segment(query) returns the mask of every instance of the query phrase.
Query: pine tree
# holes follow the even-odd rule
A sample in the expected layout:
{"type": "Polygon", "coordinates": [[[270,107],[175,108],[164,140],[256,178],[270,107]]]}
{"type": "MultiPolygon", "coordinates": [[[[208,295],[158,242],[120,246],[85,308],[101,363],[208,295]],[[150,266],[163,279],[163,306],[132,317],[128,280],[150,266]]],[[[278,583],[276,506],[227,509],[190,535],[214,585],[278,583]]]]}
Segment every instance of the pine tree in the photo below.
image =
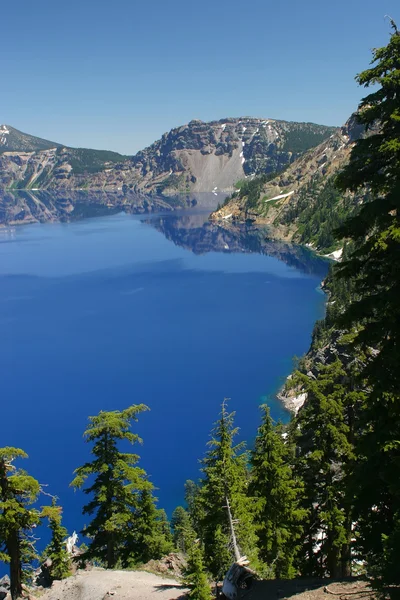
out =
{"type": "Polygon", "coordinates": [[[185,483],[185,500],[187,505],[187,509],[190,519],[191,525],[196,534],[198,538],[200,529],[200,524],[204,516],[204,512],[201,500],[201,486],[193,481],[188,479],[185,483]]]}
{"type": "Polygon", "coordinates": [[[192,545],[196,536],[192,526],[189,514],[187,510],[181,506],[177,506],[173,513],[171,520],[171,526],[173,534],[173,541],[176,548],[185,554],[188,552],[192,545]]]}
{"type": "Polygon", "coordinates": [[[122,556],[122,562],[123,566],[133,566],[139,563],[145,563],[152,559],[159,559],[172,551],[173,547],[172,538],[168,521],[165,512],[156,508],[156,500],[153,495],[151,489],[144,489],[140,494],[135,514],[135,518],[128,526],[126,533],[126,544],[122,556]]]}
{"type": "Polygon", "coordinates": [[[360,423],[361,433],[356,449],[358,458],[354,475],[356,518],[359,525],[362,550],[371,572],[379,585],[400,585],[399,559],[400,555],[400,480],[399,476],[400,456],[399,450],[400,426],[400,154],[400,33],[392,21],[393,32],[386,47],[373,50],[372,66],[357,76],[358,83],[365,87],[374,86],[374,90],[363,99],[359,107],[358,119],[366,128],[369,134],[355,143],[348,164],[337,180],[341,189],[360,193],[368,190],[371,198],[360,207],[356,217],[347,221],[337,234],[351,239],[354,250],[338,271],[342,278],[355,278],[357,294],[340,321],[355,332],[353,347],[362,349],[368,357],[362,376],[368,393],[360,423]]]}
{"type": "Polygon", "coordinates": [[[296,475],[302,480],[304,488],[301,507],[307,511],[307,515],[303,522],[302,549],[300,553],[300,570],[303,576],[324,576],[328,573],[332,577],[349,575],[349,543],[351,535],[351,508],[346,501],[346,491],[347,487],[346,468],[352,459],[351,428],[347,414],[353,410],[354,397],[349,387],[348,379],[341,363],[338,359],[332,364],[322,367],[316,380],[297,372],[293,379],[293,385],[301,384],[308,394],[307,401],[296,418],[292,429],[295,433],[297,448],[296,475]]]}
{"type": "Polygon", "coordinates": [[[23,571],[23,564],[31,559],[35,553],[32,546],[33,542],[29,537],[29,532],[40,523],[40,512],[32,507],[37,499],[40,492],[39,482],[24,471],[16,468],[13,463],[16,459],[27,458],[27,454],[21,449],[10,447],[0,448],[0,559],[10,564],[11,595],[13,600],[22,595],[23,571]]]}
{"type": "Polygon", "coordinates": [[[253,518],[252,507],[247,498],[247,491],[249,478],[248,467],[248,454],[244,449],[244,443],[234,444],[234,439],[238,432],[238,428],[234,427],[234,413],[227,413],[225,400],[222,405],[220,418],[213,429],[208,451],[202,462],[203,478],[200,491],[200,497],[203,513],[200,525],[200,534],[205,546],[205,557],[210,570],[215,578],[219,578],[224,575],[226,570],[235,559],[235,552],[229,549],[234,545],[229,522],[228,503],[235,523],[237,542],[241,553],[246,554],[251,561],[254,569],[257,565],[257,540],[253,518]]]}
{"type": "Polygon", "coordinates": [[[191,548],[185,575],[184,583],[190,590],[188,595],[191,600],[211,600],[211,590],[204,567],[201,548],[198,543],[194,543],[191,548]]]}
{"type": "Polygon", "coordinates": [[[301,486],[294,476],[290,463],[291,457],[289,444],[285,440],[282,425],[274,426],[268,406],[262,406],[263,415],[256,439],[254,449],[251,453],[251,480],[249,490],[250,497],[254,498],[256,506],[256,521],[260,559],[267,565],[266,573],[272,578],[293,578],[296,574],[294,560],[299,544],[299,539],[301,532],[301,522],[305,515],[305,511],[298,507],[301,490],[301,486]]]}
{"type": "Polygon", "coordinates": [[[117,443],[125,440],[133,444],[141,441],[138,435],[131,432],[132,421],[137,421],[137,415],[148,408],[142,404],[132,406],[122,411],[100,412],[97,416],[89,417],[89,424],[84,434],[86,441],[93,444],[91,452],[93,460],[76,469],[74,479],[71,484],[74,488],[82,488],[89,477],[92,483],[84,489],[84,493],[90,495],[91,499],[83,508],[83,514],[93,515],[93,519],[82,532],[91,539],[88,548],[82,559],[101,561],[109,568],[114,568],[119,560],[127,561],[126,546],[131,540],[131,532],[139,529],[141,514],[139,507],[143,492],[150,492],[152,485],[147,479],[145,471],[137,465],[139,458],[136,454],[120,452],[117,443]]]}
{"type": "Polygon", "coordinates": [[[65,542],[67,536],[67,532],[66,528],[62,526],[62,508],[58,506],[54,498],[51,506],[42,507],[42,515],[48,519],[51,532],[51,540],[44,552],[44,557],[51,559],[51,565],[49,570],[50,576],[53,580],[60,580],[68,577],[71,573],[71,559],[66,549],[65,542]]]}

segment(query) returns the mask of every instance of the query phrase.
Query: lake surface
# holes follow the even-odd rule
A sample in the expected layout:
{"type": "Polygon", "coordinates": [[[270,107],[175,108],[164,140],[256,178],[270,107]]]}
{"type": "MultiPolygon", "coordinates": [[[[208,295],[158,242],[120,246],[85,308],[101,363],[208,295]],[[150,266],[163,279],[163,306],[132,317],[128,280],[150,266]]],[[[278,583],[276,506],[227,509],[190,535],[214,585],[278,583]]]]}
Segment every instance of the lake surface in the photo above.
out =
{"type": "MultiPolygon", "coordinates": [[[[207,223],[207,213],[187,211],[181,214],[138,216],[120,214],[62,224],[37,224],[7,229],[0,233],[0,336],[2,446],[20,446],[30,454],[24,466],[57,496],[64,507],[65,523],[69,530],[79,530],[85,521],[80,512],[85,498],[68,487],[74,469],[88,459],[89,448],[81,438],[89,416],[104,410],[122,409],[133,403],[146,403],[152,411],[142,414],[135,430],[144,438],[144,445],[136,449],[156,488],[160,503],[169,513],[183,500],[184,481],[199,478],[198,460],[203,456],[212,424],[217,419],[223,397],[230,397],[242,438],[252,443],[259,421],[259,404],[279,387],[291,369],[293,355],[300,355],[308,349],[314,321],[323,315],[325,298],[318,287],[327,270],[327,264],[303,249],[277,243],[264,243],[264,235],[250,228],[231,230],[207,223]]],[[[288,418],[279,403],[270,398],[272,414],[276,418],[288,418]]]]}

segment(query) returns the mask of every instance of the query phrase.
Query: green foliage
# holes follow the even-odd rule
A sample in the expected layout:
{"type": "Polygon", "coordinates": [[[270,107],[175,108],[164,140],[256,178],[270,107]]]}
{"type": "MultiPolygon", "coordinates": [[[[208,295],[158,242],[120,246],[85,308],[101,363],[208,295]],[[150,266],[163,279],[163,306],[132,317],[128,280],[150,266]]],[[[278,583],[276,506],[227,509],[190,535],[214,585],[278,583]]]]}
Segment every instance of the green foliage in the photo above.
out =
{"type": "Polygon", "coordinates": [[[304,244],[312,244],[319,252],[327,254],[338,248],[340,242],[335,238],[335,230],[342,225],[347,217],[356,214],[360,199],[357,195],[342,194],[337,188],[333,177],[326,180],[317,175],[297,193],[296,201],[289,204],[280,218],[279,222],[285,224],[297,223],[298,233],[296,240],[304,244]]]}
{"type": "Polygon", "coordinates": [[[28,456],[22,449],[11,447],[0,448],[0,560],[10,563],[11,596],[14,600],[22,594],[23,566],[27,568],[36,555],[33,538],[30,534],[31,530],[39,524],[41,514],[33,506],[40,492],[39,482],[22,470],[15,467],[14,461],[28,456]]]}
{"type": "Polygon", "coordinates": [[[197,543],[192,544],[185,575],[184,583],[190,590],[188,595],[191,600],[211,600],[211,590],[204,567],[201,547],[197,543]]]}
{"type": "Polygon", "coordinates": [[[55,499],[53,499],[52,506],[47,506],[42,508],[42,516],[47,517],[49,523],[49,527],[51,531],[51,540],[44,552],[44,557],[51,559],[50,574],[52,579],[60,580],[68,577],[71,573],[71,561],[65,546],[65,541],[67,536],[67,532],[66,528],[62,526],[62,510],[60,506],[57,506],[55,499]]]}
{"type": "Polygon", "coordinates": [[[238,545],[242,554],[246,554],[252,562],[253,568],[258,565],[257,548],[257,538],[255,532],[252,507],[247,498],[247,490],[249,477],[248,468],[248,454],[244,449],[244,443],[234,444],[234,439],[239,431],[234,425],[234,413],[228,414],[225,401],[223,402],[220,418],[216,423],[211,435],[208,452],[202,462],[203,477],[200,490],[200,499],[203,512],[200,524],[200,534],[205,546],[205,555],[208,567],[215,578],[219,578],[226,571],[227,563],[233,562],[235,556],[229,550],[231,538],[227,507],[227,499],[230,503],[233,519],[238,522],[235,527],[238,545]]]}
{"type": "Polygon", "coordinates": [[[246,205],[247,209],[252,209],[256,207],[258,203],[265,184],[269,181],[278,176],[278,172],[274,172],[267,174],[263,174],[254,178],[241,181],[240,194],[241,197],[246,197],[246,205]]]}
{"type": "Polygon", "coordinates": [[[316,380],[298,372],[291,380],[293,386],[301,385],[308,395],[306,403],[296,418],[292,429],[297,447],[297,454],[295,472],[303,483],[302,508],[306,511],[303,523],[304,530],[299,562],[300,571],[303,575],[340,577],[348,575],[350,570],[351,507],[346,497],[348,482],[346,475],[346,468],[353,458],[353,444],[354,430],[353,417],[356,405],[360,400],[358,394],[352,392],[353,384],[340,361],[338,360],[331,364],[321,367],[316,380]]]}
{"type": "Polygon", "coordinates": [[[145,563],[152,559],[158,560],[173,550],[173,545],[170,527],[165,511],[161,509],[156,509],[156,500],[153,496],[151,489],[145,489],[141,491],[138,501],[134,519],[129,523],[125,530],[126,538],[122,565],[131,567],[140,563],[145,563]]]}
{"type": "Polygon", "coordinates": [[[354,475],[356,514],[360,529],[360,544],[376,583],[381,586],[400,585],[400,578],[397,558],[400,554],[399,518],[400,494],[399,476],[400,402],[400,115],[400,34],[393,22],[394,30],[386,47],[373,50],[372,66],[357,76],[358,83],[366,87],[374,86],[374,90],[363,99],[359,107],[359,120],[372,134],[357,141],[353,148],[349,163],[338,177],[338,184],[341,189],[359,193],[368,188],[371,195],[370,201],[362,205],[356,218],[350,218],[337,233],[352,240],[354,249],[341,266],[338,273],[346,282],[350,277],[356,280],[357,294],[340,318],[339,323],[355,332],[351,352],[363,351],[368,358],[362,373],[368,393],[361,419],[361,433],[357,445],[358,459],[354,475]]]}
{"type": "Polygon", "coordinates": [[[171,526],[173,534],[173,541],[176,549],[186,554],[191,547],[196,537],[196,535],[192,526],[190,516],[187,510],[185,510],[182,506],[178,506],[173,512],[171,520],[171,526]]]}
{"type": "Polygon", "coordinates": [[[285,141],[282,147],[282,150],[296,154],[301,154],[321,143],[337,130],[335,127],[320,126],[312,123],[288,123],[289,127],[285,134],[285,141]]]}
{"type": "Polygon", "coordinates": [[[83,491],[92,497],[83,509],[83,514],[94,515],[92,521],[85,528],[82,533],[90,538],[89,547],[83,558],[104,562],[108,568],[114,568],[119,561],[125,564],[148,559],[149,554],[159,555],[161,543],[155,523],[157,513],[151,493],[152,485],[147,479],[145,471],[137,466],[139,458],[136,454],[122,452],[118,449],[117,442],[126,441],[133,444],[141,441],[138,435],[131,432],[131,422],[137,420],[137,415],[147,410],[144,404],[132,406],[122,411],[100,412],[97,416],[89,418],[89,425],[84,434],[86,441],[93,444],[91,452],[94,460],[76,469],[74,479],[71,484],[74,488],[81,488],[89,477],[93,482],[83,491]],[[151,549],[149,553],[145,547],[147,541],[151,549]]]}
{"type": "Polygon", "coordinates": [[[115,152],[103,150],[95,150],[83,148],[66,148],[57,150],[58,153],[66,152],[69,164],[72,166],[73,172],[75,175],[88,173],[89,174],[98,172],[104,170],[109,162],[114,165],[118,163],[122,163],[126,157],[115,152]]]}
{"type": "Polygon", "coordinates": [[[293,449],[289,442],[285,442],[282,425],[274,426],[268,407],[265,404],[262,408],[263,414],[262,423],[258,430],[254,448],[251,454],[251,477],[249,489],[249,496],[254,499],[256,508],[255,522],[257,527],[258,543],[260,559],[266,564],[265,573],[270,578],[293,578],[296,574],[294,560],[299,544],[300,535],[302,531],[301,522],[305,515],[305,511],[299,508],[300,494],[302,490],[301,486],[294,476],[290,462],[293,458],[293,449]]]}

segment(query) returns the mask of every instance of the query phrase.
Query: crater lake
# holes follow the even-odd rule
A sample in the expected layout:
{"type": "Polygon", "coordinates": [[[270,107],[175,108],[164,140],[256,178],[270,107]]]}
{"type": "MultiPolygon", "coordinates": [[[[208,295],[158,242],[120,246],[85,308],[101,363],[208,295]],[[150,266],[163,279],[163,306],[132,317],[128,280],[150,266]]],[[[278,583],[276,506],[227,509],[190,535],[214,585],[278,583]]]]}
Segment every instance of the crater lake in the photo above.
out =
{"type": "Polygon", "coordinates": [[[288,415],[274,395],[292,369],[292,357],[308,351],[314,322],[324,314],[325,298],[319,287],[329,265],[302,247],[266,240],[265,233],[250,226],[219,225],[208,222],[208,211],[197,209],[137,216],[121,213],[63,223],[45,223],[2,228],[0,232],[0,337],[2,446],[22,447],[30,456],[22,465],[46,487],[47,492],[57,495],[64,509],[64,522],[70,533],[81,529],[86,519],[80,514],[85,498],[68,487],[75,469],[89,458],[90,446],[82,439],[88,417],[102,410],[123,409],[134,403],[146,403],[151,410],[142,414],[133,429],[143,438],[143,445],[133,448],[157,489],[158,504],[170,513],[183,500],[185,479],[199,479],[199,460],[204,454],[212,425],[219,415],[222,400],[227,396],[242,438],[251,446],[260,420],[259,404],[268,401],[274,419],[288,420],[288,415]]]}

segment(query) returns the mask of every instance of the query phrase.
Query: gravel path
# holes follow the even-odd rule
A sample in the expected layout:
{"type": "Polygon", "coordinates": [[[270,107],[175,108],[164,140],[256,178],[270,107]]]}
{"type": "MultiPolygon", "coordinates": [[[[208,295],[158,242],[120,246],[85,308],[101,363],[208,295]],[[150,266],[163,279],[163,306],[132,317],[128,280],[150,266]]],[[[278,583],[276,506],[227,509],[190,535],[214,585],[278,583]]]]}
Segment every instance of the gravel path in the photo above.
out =
{"type": "Polygon", "coordinates": [[[107,600],[112,597],[116,600],[176,600],[184,596],[187,591],[179,582],[168,578],[164,578],[150,573],[139,571],[119,571],[94,569],[90,571],[80,571],[74,576],[62,581],[54,583],[51,589],[47,591],[41,596],[41,600],[107,600]]]}

